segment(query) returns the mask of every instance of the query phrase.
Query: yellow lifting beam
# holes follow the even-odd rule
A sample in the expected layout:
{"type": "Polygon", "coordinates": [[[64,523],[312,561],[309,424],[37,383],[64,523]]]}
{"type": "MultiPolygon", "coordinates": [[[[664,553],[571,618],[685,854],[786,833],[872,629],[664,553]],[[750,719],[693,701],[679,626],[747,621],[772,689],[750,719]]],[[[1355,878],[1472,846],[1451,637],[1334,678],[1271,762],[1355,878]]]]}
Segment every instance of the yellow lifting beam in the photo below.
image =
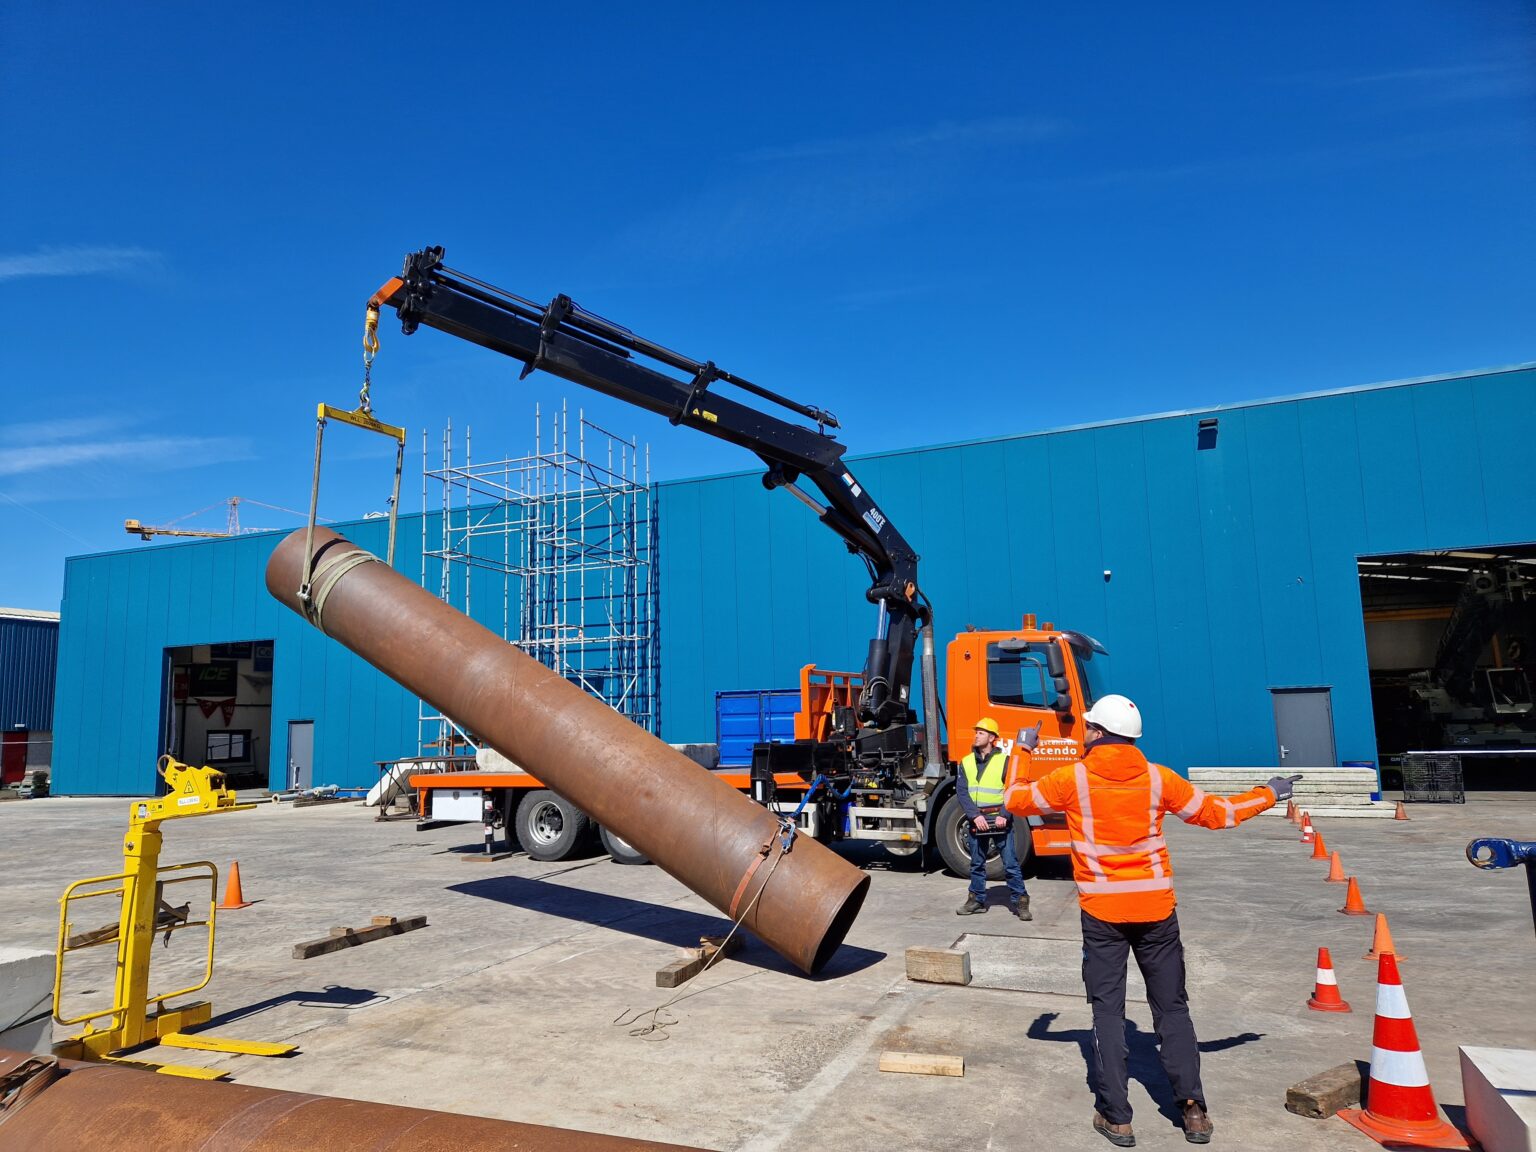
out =
{"type": "Polygon", "coordinates": [[[368,303],[363,341],[364,363],[364,379],[357,409],[345,410],[323,403],[318,404],[311,497],[306,536],[305,558],[298,597],[311,621],[318,626],[329,586],[340,573],[335,573],[327,586],[317,589],[312,586],[313,532],[317,521],[325,426],[332,420],[394,439],[397,448],[392,491],[389,501],[389,521],[386,564],[392,566],[396,537],[399,497],[406,437],[405,428],[382,423],[373,414],[371,399],[371,367],[379,347],[378,336],[379,306],[376,298],[368,303]]]}
{"type": "Polygon", "coordinates": [[[212,1004],[203,1000],[171,1009],[165,1001],[201,990],[212,979],[218,874],[213,863],[201,861],[161,866],[162,821],[253,809],[254,804],[240,804],[219,771],[208,767],[192,767],[164,755],[156,766],[167,787],[166,796],[131,803],[122,872],[74,882],[63,892],[53,994],[53,1019],[67,1027],[84,1023],[84,1030],[53,1047],[56,1054],[67,1058],[125,1063],[172,1075],[215,1080],[227,1075],[219,1070],[153,1062],[125,1057],[123,1053],[155,1043],[176,1048],[267,1056],[287,1055],[297,1049],[292,1045],[234,1040],[185,1031],[211,1020],[212,1004]],[[67,1017],[63,1005],[64,965],[67,954],[112,943],[117,946],[112,1006],[67,1017]],[[150,977],[155,937],[163,932],[167,943],[173,930],[207,927],[206,959],[200,979],[183,988],[151,994],[150,977]],[[122,897],[118,924],[76,935],[70,918],[73,903],[102,896],[122,897]],[[176,908],[164,897],[168,885],[206,881],[209,892],[206,919],[197,919],[190,900],[176,908]]]}

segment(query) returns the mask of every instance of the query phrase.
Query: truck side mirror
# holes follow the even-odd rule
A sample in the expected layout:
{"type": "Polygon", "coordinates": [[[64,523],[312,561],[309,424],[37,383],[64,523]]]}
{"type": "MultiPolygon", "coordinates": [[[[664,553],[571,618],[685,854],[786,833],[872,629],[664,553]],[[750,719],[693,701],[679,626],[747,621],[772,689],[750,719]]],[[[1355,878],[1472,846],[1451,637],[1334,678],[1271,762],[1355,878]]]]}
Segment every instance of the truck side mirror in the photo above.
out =
{"type": "Polygon", "coordinates": [[[1053,710],[1059,713],[1070,713],[1072,710],[1072,699],[1069,692],[1058,692],[1057,696],[1052,705],[1053,710]]]}
{"type": "Polygon", "coordinates": [[[1060,646],[1054,642],[1046,646],[1045,652],[1047,667],[1051,675],[1058,678],[1066,676],[1065,661],[1060,646]]]}

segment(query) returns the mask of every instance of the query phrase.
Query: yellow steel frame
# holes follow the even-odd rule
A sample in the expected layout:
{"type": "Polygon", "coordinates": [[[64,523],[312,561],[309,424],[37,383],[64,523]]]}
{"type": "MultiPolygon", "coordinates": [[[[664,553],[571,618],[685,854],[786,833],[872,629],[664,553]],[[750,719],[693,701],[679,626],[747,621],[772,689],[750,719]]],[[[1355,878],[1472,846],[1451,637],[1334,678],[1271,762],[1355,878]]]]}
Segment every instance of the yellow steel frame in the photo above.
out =
{"type": "Polygon", "coordinates": [[[292,1053],[296,1046],[220,1038],[186,1031],[211,1020],[212,1005],[204,1000],[170,1009],[164,1001],[203,989],[212,978],[216,924],[217,868],[207,860],[160,867],[161,823],[166,820],[253,809],[255,805],[238,803],[234,791],[224,786],[224,775],[209,767],[193,767],[163,756],[156,767],[169,788],[165,796],[131,803],[128,831],[124,840],[124,869],[119,873],[71,883],[62,896],[53,997],[53,1018],[65,1027],[84,1023],[85,1030],[54,1046],[55,1053],[68,1058],[128,1063],[167,1074],[202,1079],[218,1079],[227,1074],[219,1070],[128,1059],[121,1054],[150,1044],[217,1052],[274,1056],[292,1053]],[[208,927],[206,961],[202,979],[188,987],[151,995],[149,985],[155,935],[164,928],[159,919],[165,885],[208,879],[210,891],[206,921],[172,921],[175,927],[208,927]],[[65,958],[69,953],[115,941],[116,957],[112,1007],[69,1017],[63,1010],[65,958]],[[72,944],[71,906],[80,900],[120,894],[120,916],[116,934],[72,944]],[[107,1018],[105,1028],[94,1022],[107,1018]]]}

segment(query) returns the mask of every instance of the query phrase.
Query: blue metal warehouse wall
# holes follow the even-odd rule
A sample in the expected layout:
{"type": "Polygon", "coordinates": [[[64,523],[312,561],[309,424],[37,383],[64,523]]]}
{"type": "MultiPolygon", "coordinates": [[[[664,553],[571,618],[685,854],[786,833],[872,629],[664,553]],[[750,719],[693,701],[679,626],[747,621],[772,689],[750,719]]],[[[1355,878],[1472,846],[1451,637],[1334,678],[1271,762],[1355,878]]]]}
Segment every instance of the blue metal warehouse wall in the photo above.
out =
{"type": "MultiPolygon", "coordinates": [[[[854,459],[852,468],[923,555],[923,584],[936,605],[941,639],[966,626],[1011,627],[1025,611],[1097,635],[1111,650],[1106,682],[1140,701],[1149,715],[1148,750],[1173,765],[1273,763],[1275,756],[1270,687],[1331,686],[1340,758],[1375,759],[1356,555],[1536,540],[1536,510],[1520,478],[1536,413],[1536,367],[1512,369],[854,459]],[[1220,421],[1215,447],[1196,450],[1197,421],[1210,414],[1220,421]],[[984,560],[976,550],[983,537],[996,550],[984,560]]],[[[67,564],[55,722],[54,790],[66,793],[142,794],[153,789],[165,647],[259,639],[275,639],[271,763],[280,781],[289,719],[315,719],[315,780],[356,785],[377,779],[372,762],[415,751],[415,699],[271,600],[262,583],[266,560],[281,533],[74,558],[67,564]]],[[[663,736],[675,742],[713,739],[715,691],[794,686],[802,663],[857,669],[874,624],[861,565],[793,499],[764,491],[754,473],[659,485],[663,736]]],[[[419,573],[421,520],[401,517],[399,569],[419,573]]],[[[372,521],[338,527],[365,547],[383,552],[384,524],[372,521]]],[[[499,590],[471,598],[500,610],[499,590]]]]}
{"type": "MultiPolygon", "coordinates": [[[[940,645],[969,622],[984,628],[1013,627],[1024,612],[1096,635],[1110,650],[1106,684],[1137,699],[1148,716],[1147,750],[1172,765],[1265,765],[1276,760],[1270,687],[1330,686],[1340,759],[1376,759],[1356,556],[1364,554],[1536,540],[1536,507],[1521,476],[1536,418],[1536,370],[1526,367],[854,459],[852,470],[922,555],[923,585],[935,604],[940,645]],[[1197,450],[1197,423],[1203,415],[1220,420],[1214,448],[1197,450]],[[986,538],[994,551],[984,560],[977,545],[986,538]]],[[[746,474],[661,485],[663,730],[672,741],[708,738],[715,690],[794,685],[802,663],[858,669],[875,622],[861,565],[799,505],[746,474]]]]}
{"type": "MultiPolygon", "coordinates": [[[[417,739],[415,698],[271,599],[263,584],[266,561],[284,533],[270,533],[209,542],[169,545],[71,559],[66,566],[54,750],[54,792],[137,795],[152,792],[164,695],[164,651],[166,647],[265,639],[275,639],[270,762],[275,785],[283,780],[288,720],[315,719],[315,782],[358,784],[378,779],[371,761],[413,753],[417,739]]],[[[414,576],[419,570],[419,519],[402,519],[400,569],[414,576]]],[[[384,521],[337,526],[356,542],[382,555],[387,537],[384,521]]]]}
{"type": "Polygon", "coordinates": [[[60,624],[53,620],[0,617],[0,730],[22,729],[44,732],[51,730],[60,624]]]}

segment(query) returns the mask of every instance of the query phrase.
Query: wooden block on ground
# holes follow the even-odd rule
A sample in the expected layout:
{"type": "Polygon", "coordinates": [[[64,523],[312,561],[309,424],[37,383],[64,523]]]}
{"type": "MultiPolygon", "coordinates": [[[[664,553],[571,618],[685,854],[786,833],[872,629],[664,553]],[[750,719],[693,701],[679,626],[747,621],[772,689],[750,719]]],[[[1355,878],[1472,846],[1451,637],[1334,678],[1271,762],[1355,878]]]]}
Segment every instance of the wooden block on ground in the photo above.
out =
{"type": "Polygon", "coordinates": [[[722,959],[739,950],[743,944],[740,934],[729,937],[701,937],[700,945],[691,956],[678,960],[656,971],[656,986],[660,988],[674,988],[698,975],[718,953],[722,959]]]}
{"type": "Polygon", "coordinates": [[[468,862],[487,863],[500,861],[511,857],[514,853],[510,851],[503,851],[490,853],[478,852],[464,855],[460,858],[468,862]]]}
{"type": "Polygon", "coordinates": [[[358,929],[343,927],[333,927],[327,937],[300,943],[293,945],[292,957],[296,959],[306,959],[422,928],[427,924],[426,915],[397,919],[377,916],[370,927],[358,929]],[[387,919],[390,923],[377,923],[387,919]]]}
{"type": "Polygon", "coordinates": [[[967,950],[913,946],[906,949],[906,973],[909,980],[950,984],[967,985],[971,980],[970,954],[967,950]]]}
{"type": "Polygon", "coordinates": [[[881,1053],[879,1064],[880,1071],[924,1075],[964,1077],[964,1058],[950,1055],[889,1051],[881,1053]]]}
{"type": "Polygon", "coordinates": [[[1332,1116],[1341,1109],[1358,1105],[1362,1097],[1362,1082],[1368,1074],[1369,1064],[1363,1061],[1353,1061],[1335,1067],[1311,1077],[1289,1088],[1286,1094],[1285,1108],[1292,1113],[1310,1118],[1325,1119],[1332,1116]]]}

